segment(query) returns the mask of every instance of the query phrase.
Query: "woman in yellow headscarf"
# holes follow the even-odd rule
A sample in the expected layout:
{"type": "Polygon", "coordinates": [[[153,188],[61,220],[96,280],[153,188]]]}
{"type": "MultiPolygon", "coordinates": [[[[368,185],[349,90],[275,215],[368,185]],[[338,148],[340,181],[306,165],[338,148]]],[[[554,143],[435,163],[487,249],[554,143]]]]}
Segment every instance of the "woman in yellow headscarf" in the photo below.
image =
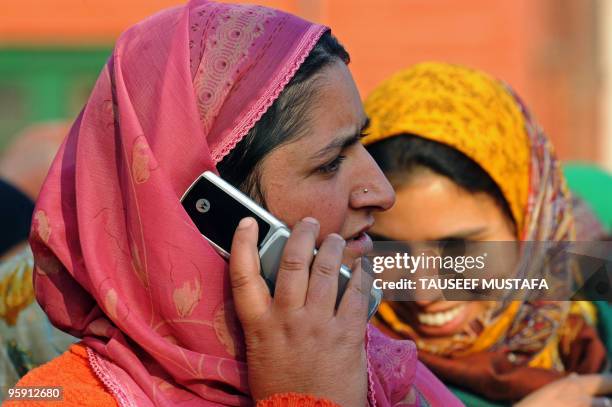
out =
{"type": "MultiPolygon", "coordinates": [[[[576,238],[570,195],[550,144],[517,96],[504,84],[483,73],[460,66],[438,63],[424,63],[397,73],[372,92],[364,104],[372,125],[364,142],[395,188],[397,195],[396,204],[391,210],[376,215],[376,223],[372,231],[382,239],[405,241],[565,241],[576,238]]],[[[509,402],[522,399],[535,390],[564,376],[567,372],[600,373],[606,364],[605,348],[594,327],[598,311],[588,302],[555,302],[415,301],[383,303],[378,316],[378,324],[391,336],[416,340],[422,360],[447,384],[460,387],[457,392],[467,405],[491,405],[486,400],[509,402]]],[[[569,275],[571,266],[562,265],[569,275]]]]}

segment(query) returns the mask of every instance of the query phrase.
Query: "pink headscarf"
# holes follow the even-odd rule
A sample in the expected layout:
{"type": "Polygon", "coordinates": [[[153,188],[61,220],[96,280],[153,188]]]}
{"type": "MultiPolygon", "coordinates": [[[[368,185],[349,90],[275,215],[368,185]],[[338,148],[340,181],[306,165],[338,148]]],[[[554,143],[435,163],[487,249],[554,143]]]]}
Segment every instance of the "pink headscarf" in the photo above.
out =
{"type": "MultiPolygon", "coordinates": [[[[60,150],[42,190],[34,217],[31,241],[37,265],[35,283],[38,300],[56,326],[84,339],[92,368],[122,406],[177,405],[251,405],[246,372],[243,334],[234,312],[226,263],[204,240],[179,203],[180,196],[197,175],[213,168],[241,140],[278,96],[327,28],[264,7],[228,5],[201,0],[193,0],[187,5],[164,11],[134,26],[121,36],[87,103],[60,150]]],[[[370,404],[393,405],[410,396],[417,369],[416,350],[411,342],[393,342],[373,332],[367,346],[376,348],[370,357],[370,404]]]]}

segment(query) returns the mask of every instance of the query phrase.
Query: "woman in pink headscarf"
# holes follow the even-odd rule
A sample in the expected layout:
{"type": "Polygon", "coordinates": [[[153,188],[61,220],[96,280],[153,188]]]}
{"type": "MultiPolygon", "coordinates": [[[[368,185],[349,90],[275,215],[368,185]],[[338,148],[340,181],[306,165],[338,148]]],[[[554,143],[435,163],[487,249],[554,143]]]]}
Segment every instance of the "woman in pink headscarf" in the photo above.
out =
{"type": "Polygon", "coordinates": [[[409,341],[391,341],[366,325],[367,305],[359,283],[366,277],[356,261],[371,245],[365,231],[373,224],[372,212],[389,208],[394,199],[391,187],[359,141],[366,120],[357,90],[346,66],[348,55],[326,28],[271,9],[194,0],[183,6],[162,12],[131,28],[121,36],[86,106],[72,128],[51,169],[35,210],[31,241],[36,261],[35,294],[55,325],[83,340],[60,358],[32,371],[19,385],[64,386],[64,401],[77,405],[251,405],[307,405],[454,406],[460,403],[417,361],[415,346],[409,341]],[[254,221],[244,220],[235,233],[230,266],[207,244],[178,201],[186,189],[205,170],[214,170],[254,198],[293,229],[279,269],[274,299],[259,274],[254,221]],[[335,304],[339,263],[354,265],[352,281],[337,310],[335,304]],[[316,245],[320,251],[312,265],[312,250],[316,245]]]}

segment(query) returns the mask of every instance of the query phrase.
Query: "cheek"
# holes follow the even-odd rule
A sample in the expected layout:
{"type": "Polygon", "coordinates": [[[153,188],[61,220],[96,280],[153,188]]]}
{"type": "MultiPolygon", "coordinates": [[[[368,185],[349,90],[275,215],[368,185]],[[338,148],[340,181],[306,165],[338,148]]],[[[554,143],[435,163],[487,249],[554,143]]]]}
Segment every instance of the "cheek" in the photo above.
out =
{"type": "Polygon", "coordinates": [[[343,234],[343,228],[347,214],[347,206],[345,203],[336,201],[314,201],[313,200],[309,215],[319,220],[321,227],[319,240],[322,240],[326,236],[333,233],[343,234]]]}
{"type": "Polygon", "coordinates": [[[464,327],[477,320],[484,317],[487,312],[494,306],[495,302],[479,301],[468,301],[466,303],[468,311],[468,315],[465,322],[464,327]]]}
{"type": "Polygon", "coordinates": [[[317,219],[321,224],[319,240],[331,233],[341,233],[348,213],[348,201],[347,194],[342,193],[340,188],[324,186],[320,185],[296,185],[291,188],[281,187],[277,185],[271,185],[266,192],[266,200],[270,212],[291,227],[305,217],[312,217],[317,219]]]}

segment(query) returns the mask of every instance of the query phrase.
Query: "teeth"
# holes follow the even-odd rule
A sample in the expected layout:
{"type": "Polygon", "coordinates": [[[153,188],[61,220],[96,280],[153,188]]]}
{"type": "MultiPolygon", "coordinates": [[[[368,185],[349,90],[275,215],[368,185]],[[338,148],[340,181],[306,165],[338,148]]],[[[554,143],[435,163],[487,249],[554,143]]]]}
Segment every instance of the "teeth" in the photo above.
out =
{"type": "Polygon", "coordinates": [[[425,325],[436,326],[441,326],[451,321],[458,316],[460,312],[464,309],[465,305],[460,305],[456,307],[446,311],[433,313],[420,313],[417,315],[419,322],[425,325]]]}

